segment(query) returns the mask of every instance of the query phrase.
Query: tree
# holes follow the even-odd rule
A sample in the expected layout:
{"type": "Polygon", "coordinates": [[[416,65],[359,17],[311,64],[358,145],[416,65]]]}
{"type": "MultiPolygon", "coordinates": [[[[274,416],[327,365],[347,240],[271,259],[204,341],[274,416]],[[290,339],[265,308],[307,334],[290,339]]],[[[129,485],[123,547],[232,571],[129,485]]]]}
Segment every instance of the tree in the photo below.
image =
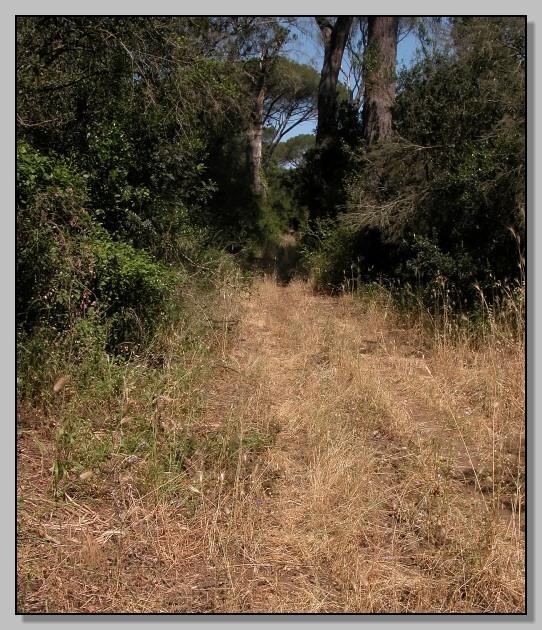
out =
{"type": "Polygon", "coordinates": [[[309,66],[291,61],[281,56],[275,65],[267,83],[267,92],[264,103],[264,127],[271,129],[272,135],[265,144],[263,166],[267,168],[275,150],[283,137],[301,123],[315,119],[317,115],[317,99],[319,76],[317,72],[309,66]]]}
{"type": "Polygon", "coordinates": [[[343,56],[354,18],[346,16],[339,16],[333,25],[326,17],[315,17],[316,21],[320,29],[324,43],[324,59],[321,74],[318,93],[318,122],[316,138],[316,148],[322,147],[328,144],[334,139],[337,126],[336,116],[337,112],[337,84],[343,56]]]}
{"type": "Polygon", "coordinates": [[[385,269],[389,258],[365,256],[364,267],[378,273],[396,272],[403,280],[419,286],[431,302],[433,290],[444,278],[458,306],[471,306],[480,300],[475,282],[489,301],[522,281],[525,207],[525,19],[510,17],[478,18],[453,20],[451,48],[425,46],[426,55],[411,68],[401,73],[397,101],[394,108],[394,137],[359,153],[360,164],[348,185],[347,213],[341,218],[359,234],[371,234],[396,250],[395,269],[385,269]]]}
{"type": "Polygon", "coordinates": [[[314,147],[315,141],[315,136],[311,134],[303,134],[291,138],[284,142],[279,143],[273,156],[279,165],[283,167],[297,167],[301,162],[305,154],[314,147]]]}
{"type": "Polygon", "coordinates": [[[141,246],[163,249],[166,235],[174,239],[190,210],[193,219],[200,217],[214,188],[207,174],[207,148],[212,131],[220,127],[230,127],[242,119],[244,130],[248,126],[239,78],[216,51],[214,25],[206,19],[170,18],[77,17],[20,17],[17,21],[17,108],[18,136],[46,154],[52,151],[71,157],[88,176],[89,208],[106,229],[141,246]]]}
{"type": "Polygon", "coordinates": [[[397,39],[398,29],[398,17],[368,17],[368,34],[364,65],[365,93],[362,118],[363,122],[363,135],[368,144],[385,140],[390,137],[392,130],[392,108],[395,101],[397,39]]]}
{"type": "MultiPolygon", "coordinates": [[[[347,62],[343,66],[341,70],[349,99],[356,110],[362,107],[365,88],[365,80],[364,73],[365,67],[364,58],[367,47],[368,33],[368,18],[364,16],[358,18],[360,28],[353,28],[346,46],[347,62]]],[[[427,41],[427,31],[438,18],[421,18],[420,17],[399,17],[398,22],[398,32],[397,39],[398,43],[415,32],[419,40],[427,41]]]]}
{"type": "Polygon", "coordinates": [[[292,19],[288,18],[250,17],[252,18],[237,18],[234,36],[238,57],[243,66],[248,87],[251,110],[250,124],[247,132],[248,140],[248,153],[251,169],[253,194],[258,198],[265,198],[266,191],[262,176],[262,152],[266,109],[265,105],[269,80],[278,61],[279,54],[289,35],[289,29],[292,19]]]}

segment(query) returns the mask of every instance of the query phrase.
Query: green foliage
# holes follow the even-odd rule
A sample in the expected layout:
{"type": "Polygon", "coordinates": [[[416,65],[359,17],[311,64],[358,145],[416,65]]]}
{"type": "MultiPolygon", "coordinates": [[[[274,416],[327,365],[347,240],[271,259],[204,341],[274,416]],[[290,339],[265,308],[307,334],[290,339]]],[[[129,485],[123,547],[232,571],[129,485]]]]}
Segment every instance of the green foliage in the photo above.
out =
{"type": "Polygon", "coordinates": [[[356,290],[364,283],[370,283],[383,280],[386,270],[390,275],[399,260],[395,248],[384,242],[377,230],[360,230],[342,223],[337,224],[336,219],[316,219],[314,229],[305,234],[304,241],[303,255],[317,289],[332,293],[337,293],[345,290],[352,291],[356,290]]]}
{"type": "MultiPolygon", "coordinates": [[[[257,41],[261,30],[257,23],[235,18],[55,16],[29,17],[17,18],[17,130],[19,140],[17,162],[17,315],[20,393],[31,396],[46,384],[40,372],[47,361],[57,356],[60,371],[63,357],[71,372],[86,363],[102,373],[102,363],[142,351],[178,305],[188,270],[193,274],[208,273],[207,285],[224,259],[221,249],[227,244],[240,251],[249,238],[260,238],[261,207],[252,194],[245,157],[246,133],[251,113],[239,54],[231,54],[234,33],[247,43],[257,41]]],[[[282,38],[287,32],[280,26],[276,34],[282,38]]]]}
{"type": "Polygon", "coordinates": [[[423,59],[411,69],[402,73],[394,118],[397,134],[389,142],[356,153],[357,168],[349,181],[345,222],[362,235],[375,230],[394,253],[396,267],[390,271],[388,260],[376,261],[377,268],[389,278],[398,277],[403,283],[418,287],[429,303],[434,289],[444,279],[457,308],[472,308],[479,299],[477,285],[487,294],[499,295],[495,287],[523,281],[525,151],[524,134],[524,58],[521,45],[523,20],[514,18],[473,18],[466,20],[456,19],[453,33],[456,47],[455,54],[446,56],[440,53],[423,59]]]}
{"type": "MultiPolygon", "coordinates": [[[[17,303],[18,321],[26,327],[32,326],[38,320],[55,313],[54,325],[67,325],[70,316],[71,290],[74,283],[82,290],[82,282],[65,272],[73,247],[71,236],[75,239],[88,228],[89,220],[81,205],[86,200],[85,177],[73,172],[73,167],[67,160],[54,156],[44,157],[24,143],[19,143],[17,166],[17,276],[18,280],[17,303]]],[[[73,272],[81,271],[76,267],[73,272]]]]}
{"type": "Polygon", "coordinates": [[[265,208],[268,214],[272,214],[275,218],[276,228],[279,234],[284,233],[296,226],[296,230],[304,221],[304,214],[296,204],[292,193],[295,183],[295,172],[282,168],[272,163],[269,168],[267,173],[268,185],[268,193],[265,204],[265,208]]]}
{"type": "Polygon", "coordinates": [[[21,391],[34,392],[43,384],[43,378],[34,378],[49,357],[63,354],[72,364],[85,356],[100,361],[108,354],[113,361],[120,351],[128,356],[149,344],[154,332],[177,306],[170,298],[174,287],[183,287],[186,267],[197,274],[220,265],[223,244],[236,239],[238,249],[250,234],[257,235],[260,208],[251,195],[244,160],[248,114],[240,68],[230,56],[224,35],[236,22],[234,18],[42,16],[17,18],[18,157],[17,162],[17,317],[21,391]]]}
{"type": "MultiPolygon", "coordinates": [[[[309,235],[313,238],[304,239],[303,253],[306,263],[311,270],[313,281],[317,290],[328,291],[332,293],[340,291],[343,287],[349,271],[354,271],[354,265],[353,261],[358,255],[352,241],[353,233],[349,230],[336,225],[336,221],[317,219],[314,224],[316,229],[309,235]]],[[[358,264],[355,268],[357,278],[358,264]]]]}
{"type": "Polygon", "coordinates": [[[258,233],[258,223],[262,215],[261,201],[254,194],[252,189],[250,165],[246,152],[246,134],[239,129],[229,130],[225,134],[216,134],[209,146],[208,173],[220,193],[210,198],[205,208],[200,214],[200,222],[211,231],[214,241],[218,240],[229,245],[235,251],[240,251],[247,240],[256,238],[258,233]]]}
{"type": "Polygon", "coordinates": [[[319,73],[309,66],[291,61],[284,57],[279,56],[272,65],[265,82],[266,95],[264,102],[264,126],[271,131],[267,140],[264,144],[264,164],[268,165],[283,136],[303,122],[315,120],[317,116],[317,97],[320,78],[319,73]]]}
{"type": "Polygon", "coordinates": [[[315,138],[314,134],[302,134],[290,138],[287,140],[278,144],[273,155],[273,159],[282,167],[296,167],[300,165],[305,155],[309,150],[314,148],[315,138]]]}
{"type": "MultiPolygon", "coordinates": [[[[21,141],[18,146],[17,176],[18,192],[17,221],[17,320],[21,346],[36,349],[36,339],[44,347],[44,360],[54,340],[69,337],[73,353],[118,349],[120,344],[132,344],[134,348],[147,341],[162,318],[171,288],[180,281],[178,274],[151,259],[149,254],[135,249],[127,243],[115,241],[109,233],[95,221],[82,204],[86,199],[86,176],[76,172],[70,161],[53,155],[45,157],[21,141]]],[[[24,373],[23,364],[31,358],[22,350],[20,369],[24,373]]]]}
{"type": "Polygon", "coordinates": [[[427,306],[434,303],[435,292],[445,281],[448,293],[447,300],[452,307],[461,308],[464,304],[473,305],[477,297],[474,284],[473,263],[472,257],[466,249],[454,251],[453,255],[442,251],[435,242],[436,238],[431,239],[415,234],[411,247],[412,257],[405,261],[402,276],[404,281],[416,287],[418,295],[427,306]]]}
{"type": "Polygon", "coordinates": [[[339,103],[337,110],[337,134],[333,141],[322,148],[310,150],[305,153],[305,161],[296,169],[295,184],[295,196],[297,204],[308,209],[309,221],[315,230],[317,219],[336,218],[345,205],[346,201],[346,179],[356,165],[351,156],[351,151],[361,143],[361,126],[356,109],[349,102],[339,103]]]}
{"type": "Polygon", "coordinates": [[[20,136],[47,155],[54,149],[59,155],[70,156],[79,170],[88,174],[88,209],[110,233],[159,255],[173,258],[178,236],[208,217],[202,215],[217,187],[210,177],[208,156],[213,134],[226,134],[243,127],[246,121],[239,74],[234,65],[216,55],[217,34],[210,19],[191,20],[184,18],[79,17],[59,18],[44,17],[18,19],[18,131],[20,136]]]}
{"type": "Polygon", "coordinates": [[[104,231],[87,241],[81,243],[83,251],[88,248],[90,262],[89,273],[93,280],[90,290],[94,307],[104,310],[108,317],[109,347],[116,348],[121,344],[131,343],[137,346],[145,341],[163,317],[166,303],[171,290],[180,280],[179,276],[163,265],[153,261],[147,253],[135,249],[127,243],[113,241],[104,231]]]}

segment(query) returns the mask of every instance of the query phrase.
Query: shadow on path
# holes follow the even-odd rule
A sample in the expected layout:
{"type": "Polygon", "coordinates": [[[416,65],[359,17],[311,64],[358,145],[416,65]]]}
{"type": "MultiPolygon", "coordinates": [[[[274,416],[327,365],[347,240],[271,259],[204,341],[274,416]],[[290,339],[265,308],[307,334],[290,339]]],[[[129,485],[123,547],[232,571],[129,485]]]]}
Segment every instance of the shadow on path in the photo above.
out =
{"type": "Polygon", "coordinates": [[[302,263],[302,256],[294,233],[290,233],[282,236],[279,244],[270,244],[265,247],[262,257],[258,261],[258,266],[265,271],[275,275],[279,283],[286,284],[290,283],[295,278],[307,278],[308,274],[302,263]]]}

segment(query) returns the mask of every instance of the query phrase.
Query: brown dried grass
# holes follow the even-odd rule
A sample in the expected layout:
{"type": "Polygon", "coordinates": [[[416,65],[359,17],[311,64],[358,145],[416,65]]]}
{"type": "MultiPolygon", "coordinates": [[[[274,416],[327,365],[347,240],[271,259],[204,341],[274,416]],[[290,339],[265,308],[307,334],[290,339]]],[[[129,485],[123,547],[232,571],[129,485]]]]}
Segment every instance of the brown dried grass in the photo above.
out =
{"type": "Polygon", "coordinates": [[[126,375],[122,413],[115,431],[96,437],[116,444],[89,478],[70,468],[55,501],[49,468],[57,450],[47,421],[28,423],[19,436],[18,602],[20,612],[297,612],[394,613],[398,612],[524,612],[524,503],[523,346],[514,340],[474,350],[467,341],[429,345],[421,327],[406,327],[384,296],[368,303],[349,296],[334,298],[313,294],[307,284],[295,280],[285,288],[266,278],[256,281],[249,296],[230,288],[211,318],[206,353],[171,342],[165,353],[164,372],[150,403],[143,388],[150,386],[143,369],[126,375]],[[140,440],[155,441],[137,457],[130,459],[121,446],[130,437],[140,440]]]}

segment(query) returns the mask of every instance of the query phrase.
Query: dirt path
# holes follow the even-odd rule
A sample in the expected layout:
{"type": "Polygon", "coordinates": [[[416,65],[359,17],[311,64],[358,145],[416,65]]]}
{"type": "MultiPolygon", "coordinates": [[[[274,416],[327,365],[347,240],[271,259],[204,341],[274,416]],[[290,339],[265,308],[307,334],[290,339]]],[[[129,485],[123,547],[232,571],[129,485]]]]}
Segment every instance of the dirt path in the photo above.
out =
{"type": "MultiPolygon", "coordinates": [[[[100,429],[101,414],[84,424],[84,450],[71,453],[72,468],[92,448],[101,458],[88,479],[76,468],[67,469],[64,500],[51,498],[51,475],[59,455],[54,418],[25,418],[18,441],[19,555],[19,596],[22,609],[33,612],[291,613],[516,612],[524,609],[524,545],[522,492],[521,353],[512,356],[502,343],[494,351],[425,347],[424,336],[413,328],[405,329],[382,295],[365,302],[348,296],[336,298],[314,294],[306,283],[294,281],[284,287],[268,277],[257,280],[244,297],[233,287],[214,314],[204,314],[222,354],[210,353],[213,366],[211,379],[178,383],[187,370],[187,355],[173,353],[161,391],[150,381],[131,399],[137,380],[124,383],[123,409],[107,420],[110,434],[100,429]],[[127,454],[124,440],[138,444],[136,456],[127,454]]],[[[148,377],[143,367],[131,379],[148,377]]]]}
{"type": "Polygon", "coordinates": [[[438,579],[428,579],[428,557],[437,550],[437,557],[456,534],[446,499],[452,484],[463,509],[491,512],[488,500],[480,493],[464,491],[465,471],[472,471],[472,482],[477,482],[478,457],[472,442],[453,420],[468,409],[460,393],[452,400],[445,394],[415,337],[388,321],[385,307],[371,313],[349,298],[336,299],[314,294],[300,281],[282,287],[268,279],[258,283],[243,304],[244,312],[238,334],[224,358],[224,369],[213,385],[205,421],[215,427],[227,421],[247,433],[276,434],[276,441],[242,472],[244,488],[229,506],[221,506],[229,516],[216,533],[230,585],[215,603],[219,610],[253,612],[319,612],[386,611],[407,608],[431,609],[431,598],[443,586],[438,579]]]}

